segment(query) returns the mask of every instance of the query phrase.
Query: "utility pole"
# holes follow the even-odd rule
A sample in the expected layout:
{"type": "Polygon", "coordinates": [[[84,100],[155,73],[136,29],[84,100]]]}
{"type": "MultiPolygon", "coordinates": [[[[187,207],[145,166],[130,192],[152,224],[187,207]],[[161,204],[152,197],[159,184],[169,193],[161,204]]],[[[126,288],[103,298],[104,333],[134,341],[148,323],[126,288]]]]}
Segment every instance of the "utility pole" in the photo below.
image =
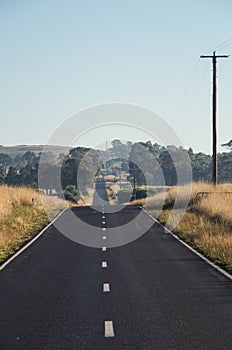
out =
{"type": "Polygon", "coordinates": [[[201,55],[200,58],[210,58],[212,59],[213,71],[213,85],[212,106],[212,122],[213,142],[213,156],[212,175],[212,181],[215,186],[217,185],[217,118],[216,114],[217,110],[217,97],[216,76],[216,70],[217,58],[227,58],[230,56],[226,55],[216,55],[216,51],[213,51],[213,55],[209,55],[205,56],[206,55],[201,55]]]}

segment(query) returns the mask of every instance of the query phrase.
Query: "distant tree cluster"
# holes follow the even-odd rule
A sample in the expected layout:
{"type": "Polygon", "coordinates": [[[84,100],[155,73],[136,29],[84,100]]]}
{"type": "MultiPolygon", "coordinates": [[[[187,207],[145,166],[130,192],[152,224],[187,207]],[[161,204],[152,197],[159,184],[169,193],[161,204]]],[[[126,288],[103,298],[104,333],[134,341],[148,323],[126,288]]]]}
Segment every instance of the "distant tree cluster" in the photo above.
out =
{"type": "Polygon", "coordinates": [[[0,153],[0,183],[3,183],[11,185],[24,185],[36,187],[38,182],[37,183],[38,178],[37,173],[38,175],[38,165],[40,158],[40,154],[36,156],[34,152],[28,151],[23,156],[18,155],[13,158],[8,155],[4,153],[0,153]]]}
{"type": "MultiPolygon", "coordinates": [[[[212,175],[212,157],[209,155],[202,152],[194,153],[191,147],[187,150],[182,147],[176,147],[172,145],[164,147],[156,143],[152,144],[150,141],[144,142],[122,144],[119,139],[112,142],[111,154],[118,158],[118,161],[122,160],[122,169],[128,170],[129,174],[128,180],[133,182],[135,176],[135,181],[137,186],[145,185],[149,182],[157,185],[161,183],[160,174],[157,169],[162,168],[162,175],[167,186],[177,185],[177,176],[176,167],[178,166],[182,173],[186,170],[186,162],[185,164],[186,155],[189,157],[192,171],[193,181],[199,181],[210,182],[212,175]],[[129,155],[127,162],[122,156],[126,151],[129,155]],[[174,165],[173,157],[176,160],[174,165]],[[141,168],[138,164],[142,164],[141,168]]],[[[227,182],[232,182],[232,151],[220,153],[218,155],[218,181],[222,183],[227,182]]],[[[224,145],[232,149],[232,140],[229,143],[224,145]]],[[[108,164],[113,164],[112,160],[108,164]]],[[[182,181],[184,184],[184,175],[182,181]]]]}
{"type": "Polygon", "coordinates": [[[38,186],[42,184],[42,188],[39,190],[44,190],[48,194],[54,193],[59,196],[63,195],[67,199],[76,202],[80,198],[79,187],[80,185],[82,189],[82,193],[94,183],[94,164],[98,162],[98,152],[91,152],[90,157],[88,154],[89,148],[78,147],[71,150],[67,156],[62,155],[62,154],[57,157],[51,152],[35,154],[34,152],[29,151],[21,156],[19,155],[13,158],[4,153],[0,153],[0,183],[13,186],[22,185],[38,188],[38,186]],[[38,185],[38,175],[39,163],[40,165],[40,178],[42,181],[38,185]],[[77,184],[77,173],[80,173],[79,180],[81,183],[77,184]],[[81,163],[81,159],[85,156],[85,161],[81,163]]]}
{"type": "MultiPolygon", "coordinates": [[[[40,153],[36,154],[28,150],[25,154],[12,157],[5,153],[0,153],[0,184],[6,184],[15,186],[20,185],[30,186],[38,188],[38,170],[41,163],[40,172],[43,180],[41,189],[49,193],[54,193],[60,197],[62,193],[66,198],[75,202],[80,198],[80,190],[83,195],[89,187],[93,186],[95,177],[98,173],[96,169],[103,164],[114,175],[123,170],[129,173],[128,179],[133,184],[134,180],[137,186],[153,184],[158,185],[164,180],[164,184],[169,186],[177,184],[177,174],[176,167],[180,168],[183,174],[186,170],[184,161],[187,154],[190,160],[193,177],[193,181],[201,181],[210,182],[212,170],[212,157],[202,152],[196,153],[190,148],[187,150],[182,147],[169,146],[163,147],[156,143],[152,145],[151,141],[134,143],[130,142],[124,144],[119,140],[113,140],[111,148],[106,151],[102,151],[90,150],[89,148],[79,147],[74,148],[65,156],[61,154],[57,157],[52,152],[40,153]]],[[[229,151],[218,154],[218,174],[219,182],[232,182],[232,141],[224,145],[229,148],[229,151]]]]}

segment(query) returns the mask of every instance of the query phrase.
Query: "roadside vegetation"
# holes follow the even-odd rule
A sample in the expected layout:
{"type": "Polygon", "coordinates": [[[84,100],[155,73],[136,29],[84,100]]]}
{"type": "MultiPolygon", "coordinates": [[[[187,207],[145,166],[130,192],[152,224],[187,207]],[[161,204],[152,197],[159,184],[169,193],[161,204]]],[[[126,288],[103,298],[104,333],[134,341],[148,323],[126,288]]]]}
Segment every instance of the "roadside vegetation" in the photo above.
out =
{"type": "MultiPolygon", "coordinates": [[[[0,263],[4,261],[7,257],[15,252],[24,242],[28,240],[37,232],[49,223],[50,220],[46,214],[42,205],[39,193],[34,189],[26,187],[12,187],[5,185],[1,185],[0,190],[0,263]]],[[[63,205],[62,200],[54,196],[48,197],[49,203],[49,218],[54,217],[59,213],[60,209],[63,205]]]]}
{"type": "MultiPolygon", "coordinates": [[[[232,272],[232,184],[219,184],[216,188],[209,184],[205,183],[193,183],[191,197],[189,205],[183,217],[178,225],[172,231],[182,239],[191,245],[206,256],[219,265],[232,272]]],[[[177,188],[174,186],[169,188],[163,193],[161,192],[152,197],[147,199],[145,204],[145,198],[132,202],[133,205],[142,205],[156,218],[163,224],[167,223],[170,217],[175,200],[177,188]],[[164,202],[163,208],[160,212],[160,206],[164,202]]],[[[181,188],[181,192],[184,203],[186,191],[186,185],[181,188]]],[[[174,214],[178,215],[178,212],[181,208],[174,209],[174,214]]]]}
{"type": "Polygon", "coordinates": [[[131,197],[133,196],[138,199],[141,199],[153,196],[156,192],[156,189],[154,188],[150,188],[146,189],[145,187],[137,187],[133,192],[133,190],[129,188],[123,189],[118,192],[118,202],[121,203],[127,202],[130,201],[131,197]]]}

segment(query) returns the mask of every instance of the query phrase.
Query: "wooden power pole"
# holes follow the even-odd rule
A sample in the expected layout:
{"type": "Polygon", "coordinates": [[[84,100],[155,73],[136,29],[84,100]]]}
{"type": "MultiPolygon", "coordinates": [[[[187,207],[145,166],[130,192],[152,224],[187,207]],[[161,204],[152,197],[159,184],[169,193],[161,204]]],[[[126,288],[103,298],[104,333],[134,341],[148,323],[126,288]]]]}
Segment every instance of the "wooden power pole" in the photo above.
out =
{"type": "Polygon", "coordinates": [[[217,58],[227,58],[230,56],[226,55],[216,55],[216,53],[214,50],[213,55],[209,55],[205,56],[206,55],[201,55],[200,58],[210,58],[212,59],[213,71],[213,85],[212,106],[212,122],[213,142],[213,154],[212,175],[212,181],[215,186],[217,185],[217,118],[216,114],[217,110],[217,92],[216,81],[216,77],[217,69],[216,71],[217,58]]]}

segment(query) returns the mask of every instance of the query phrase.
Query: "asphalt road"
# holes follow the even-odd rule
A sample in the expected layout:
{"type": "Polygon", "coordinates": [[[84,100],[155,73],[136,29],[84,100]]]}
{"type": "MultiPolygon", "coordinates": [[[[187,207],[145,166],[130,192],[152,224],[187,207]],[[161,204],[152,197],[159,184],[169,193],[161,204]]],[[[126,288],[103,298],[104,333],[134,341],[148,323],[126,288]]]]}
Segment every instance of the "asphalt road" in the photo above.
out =
{"type": "MultiPolygon", "coordinates": [[[[31,246],[0,272],[0,350],[21,349],[25,350],[40,349],[94,349],[98,350],[111,349],[147,349],[185,349],[189,350],[194,349],[232,349],[232,282],[211,267],[170,235],[160,226],[156,223],[142,236],[129,244],[117,248],[105,249],[87,247],[69,240],[52,226],[31,246]],[[107,267],[102,267],[102,262],[106,263],[107,267]]],[[[97,211],[87,207],[73,209],[74,215],[93,226],[102,227],[103,215],[107,234],[107,228],[125,224],[137,215],[141,209],[126,207],[118,213],[102,213],[102,208],[97,211]]],[[[66,211],[59,219],[68,227],[69,223],[66,211]]]]}

